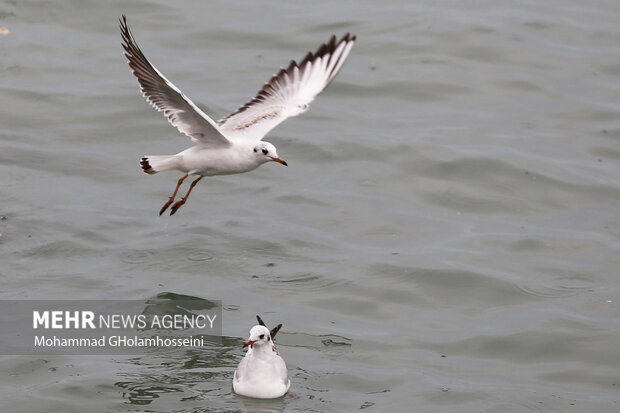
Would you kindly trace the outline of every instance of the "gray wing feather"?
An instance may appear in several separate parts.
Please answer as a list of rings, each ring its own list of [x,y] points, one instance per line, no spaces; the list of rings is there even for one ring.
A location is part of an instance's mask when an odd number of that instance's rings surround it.
[[[179,130],[197,142],[214,146],[227,146],[231,143],[224,137],[216,123],[211,119],[155,68],[144,55],[138,46],[128,26],[125,15],[123,15],[120,24],[123,46],[128,63],[137,78],[144,96],[158,111],[163,111],[169,122]]]
[[[234,112],[218,122],[219,128],[231,139],[241,139],[260,140],[272,129],[289,117],[298,115],[306,111],[309,105],[319,93],[329,85],[341,68],[356,40],[356,36],[348,33],[336,42],[336,37],[332,36],[329,42],[322,44],[315,53],[309,52],[299,64],[292,60],[287,68],[283,68],[269,80],[253,98]]]

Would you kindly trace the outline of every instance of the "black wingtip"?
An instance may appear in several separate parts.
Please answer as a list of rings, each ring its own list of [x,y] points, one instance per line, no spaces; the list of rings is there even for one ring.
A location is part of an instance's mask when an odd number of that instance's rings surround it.
[[[272,341],[275,337],[275,336],[281,328],[284,325],[281,323],[277,325],[277,326],[270,330],[270,334]],[[256,318],[259,324],[259,325],[267,327],[262,319],[259,315],[256,315]]]
[[[356,35],[349,33],[351,32],[346,32],[344,36],[342,36],[340,40],[336,43],[340,44],[342,42],[354,42],[356,39]]]
[[[277,333],[281,328],[283,325],[284,324],[279,324],[274,328],[272,329],[270,333],[272,340],[274,340]]]
[[[131,36],[127,22],[127,20],[125,14],[122,14],[121,18],[119,18],[119,26],[121,33],[122,40],[121,44],[125,51],[125,55],[128,59],[130,57],[126,54],[130,52],[129,51],[128,49],[130,44],[131,38]]]
[[[127,27],[127,19],[125,14],[122,14],[120,18],[119,16],[119,20],[121,31],[124,31]]]

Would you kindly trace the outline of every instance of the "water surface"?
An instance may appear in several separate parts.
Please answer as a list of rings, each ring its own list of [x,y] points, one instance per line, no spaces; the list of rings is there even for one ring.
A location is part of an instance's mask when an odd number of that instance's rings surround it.
[[[0,258],[0,299],[121,299],[146,300],[164,291],[224,301],[223,346],[156,356],[5,356],[0,359],[0,410],[34,412],[133,411],[166,412],[257,411],[339,411],[510,412],[534,411],[615,412],[620,408],[620,283],[617,272],[620,267],[620,5],[614,1],[434,2],[367,2],[260,4],[254,2],[110,2],[58,1],[0,1],[0,25],[11,32],[0,37]],[[141,155],[176,153],[190,144],[144,101],[122,55],[116,18],[125,13],[140,45],[152,62],[206,112],[219,119],[249,99],[277,68],[315,48],[333,33],[354,32],[359,39],[340,75],[303,116],[286,121],[268,136],[291,166],[266,165],[248,174],[202,180],[188,203],[173,217],[157,215],[180,176],[173,173],[146,176],[137,165]],[[256,313],[270,323],[285,323],[277,339],[298,397],[262,402],[240,398],[231,393],[231,378]]]

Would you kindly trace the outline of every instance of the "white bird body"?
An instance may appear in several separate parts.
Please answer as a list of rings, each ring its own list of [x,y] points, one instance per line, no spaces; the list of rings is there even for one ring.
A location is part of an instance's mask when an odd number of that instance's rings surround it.
[[[287,165],[278,155],[275,146],[261,140],[269,131],[289,117],[303,113],[314,99],[336,76],[354,45],[356,38],[348,33],[339,40],[332,36],[329,42],[322,44],[315,53],[308,53],[300,63],[292,61],[287,68],[283,68],[269,80],[253,98],[234,112],[217,122],[212,120],[150,63],[138,46],[123,15],[120,25],[125,55],[134,74],[137,78],[144,97],[159,111],[163,111],[171,124],[197,144],[175,155],[148,155],[141,158],[140,164],[144,172],[150,174],[170,170],[178,170],[186,173],[178,182],[173,194],[160,211],[160,216],[172,203],[182,182],[190,175],[198,175],[183,198],[172,206],[171,215],[184,204],[194,186],[205,176],[235,174],[251,171],[264,163],[272,161]]]
[[[285,362],[278,352],[267,328],[261,325],[256,325],[250,331],[250,337],[246,343],[249,347],[247,352],[235,371],[233,381],[233,390],[240,395],[254,398],[271,399],[280,397],[287,393],[290,387],[290,381]]]
[[[206,145],[195,145],[175,155],[169,155],[159,156],[151,155],[147,156],[150,166],[158,172],[169,170],[178,170],[192,175],[209,176],[234,174],[248,172],[268,161],[263,158],[254,157],[247,154],[253,154],[253,149],[254,143],[247,141],[233,141],[229,147],[219,148],[212,148]]]

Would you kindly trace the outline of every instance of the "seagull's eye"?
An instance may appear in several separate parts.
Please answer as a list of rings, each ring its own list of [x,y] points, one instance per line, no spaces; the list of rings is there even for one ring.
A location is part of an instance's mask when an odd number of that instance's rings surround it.
[[[259,339],[264,339],[264,334],[261,334],[259,337]]]
[[[266,149],[262,149],[263,154],[266,155],[268,154],[268,150]]]

